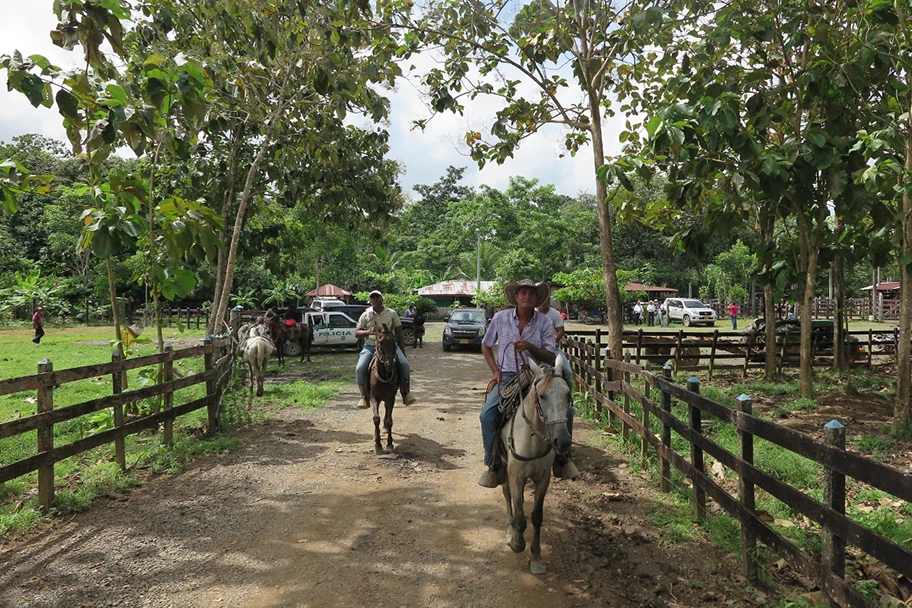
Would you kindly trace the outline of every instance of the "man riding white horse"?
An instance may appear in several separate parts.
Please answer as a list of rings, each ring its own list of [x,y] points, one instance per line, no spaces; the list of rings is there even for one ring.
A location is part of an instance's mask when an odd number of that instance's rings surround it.
[[[389,308],[385,308],[383,296],[379,290],[370,291],[369,299],[371,306],[360,315],[355,333],[356,338],[365,339],[365,345],[360,354],[356,369],[356,377],[361,395],[361,400],[358,407],[362,409],[370,408],[369,393],[369,366],[375,350],[376,339],[380,327],[384,324],[394,329],[397,341],[396,353],[401,373],[400,388],[404,405],[412,405],[416,400],[410,393],[410,368],[408,360],[404,353],[404,335],[401,322],[396,312]]]
[[[494,446],[498,430],[499,406],[502,387],[519,373],[518,365],[525,363],[530,356],[537,361],[554,366],[556,358],[555,328],[548,316],[537,311],[536,307],[549,299],[550,291],[546,283],[537,284],[530,280],[522,281],[505,285],[504,292],[507,302],[514,307],[495,314],[482,340],[482,352],[494,378],[494,386],[488,395],[480,416],[485,454],[484,463],[487,468],[478,483],[484,487],[497,487],[504,478],[504,464],[499,457],[494,455]],[[576,467],[569,459],[555,460],[554,475],[559,478],[575,478],[578,474]],[[499,356],[495,356],[494,344],[499,344]]]

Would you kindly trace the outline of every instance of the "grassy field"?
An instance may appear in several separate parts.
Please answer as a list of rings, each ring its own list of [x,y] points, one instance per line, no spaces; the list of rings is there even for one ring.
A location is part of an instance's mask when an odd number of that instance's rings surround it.
[[[83,509],[97,496],[120,492],[140,484],[150,473],[177,473],[198,454],[228,451],[241,444],[233,431],[239,427],[269,416],[271,412],[288,407],[318,407],[333,399],[353,378],[356,355],[353,351],[319,351],[312,354],[312,362],[302,366],[290,361],[281,369],[274,358],[268,365],[266,396],[252,400],[242,383],[242,365],[236,365],[234,375],[222,402],[220,434],[213,437],[201,436],[207,422],[207,411],[203,409],[175,419],[175,443],[162,447],[160,433],[153,430],[126,438],[127,472],[122,472],[113,461],[114,445],[106,445],[55,464],[55,513],[72,513]],[[57,370],[109,362],[113,351],[111,327],[50,327],[40,345],[33,345],[31,328],[0,330],[0,380],[35,374],[42,359],[47,358]],[[37,473],[32,473],[0,485],[0,539],[31,529],[45,517],[37,509]],[[65,384],[54,390],[54,407],[63,407],[112,394],[110,375]],[[110,428],[113,423],[112,411],[108,409],[54,426],[54,442],[59,446]],[[37,449],[36,431],[0,440],[0,466],[34,455]],[[36,410],[35,391],[0,396],[0,423],[34,414]],[[202,344],[203,332],[165,329],[165,338],[176,350]],[[128,373],[129,388],[134,389],[154,381],[156,366]],[[175,392],[175,406],[205,395],[205,383]],[[203,358],[175,361],[175,369],[184,375],[203,371]],[[130,358],[152,354],[157,350],[154,344],[133,345],[128,354]],[[139,414],[148,411],[152,403],[138,403]],[[435,334],[439,341],[443,325]]]

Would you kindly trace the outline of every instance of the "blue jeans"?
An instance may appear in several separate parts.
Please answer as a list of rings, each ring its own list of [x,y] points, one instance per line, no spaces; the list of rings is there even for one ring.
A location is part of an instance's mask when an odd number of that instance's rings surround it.
[[[359,387],[364,388],[368,387],[369,381],[369,366],[375,350],[375,346],[366,344],[360,353],[356,368],[356,379]],[[410,378],[410,368],[408,360],[397,344],[396,353],[399,364],[404,386],[409,386]]]
[[[733,329],[737,329],[737,315],[730,315],[732,326]]]
[[[484,450],[484,466],[490,466],[493,449],[497,434],[497,420],[499,415],[500,391],[505,382],[513,378],[516,374],[512,372],[507,372],[502,375],[502,382],[494,387],[487,397],[479,417],[481,424],[482,435]],[[572,438],[573,421],[575,410],[571,402],[568,406],[568,430]]]

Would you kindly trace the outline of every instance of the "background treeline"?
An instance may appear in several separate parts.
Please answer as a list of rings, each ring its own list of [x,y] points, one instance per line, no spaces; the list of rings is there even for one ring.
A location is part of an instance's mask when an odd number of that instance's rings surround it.
[[[417,186],[411,197],[394,186],[388,192],[399,211],[380,224],[365,222],[357,224],[307,220],[299,207],[265,197],[258,202],[242,236],[233,290],[235,304],[252,307],[301,302],[318,281],[361,292],[377,287],[392,293],[406,294],[419,287],[447,279],[475,279],[479,239],[482,280],[510,281],[522,276],[545,282],[561,278],[573,288],[601,275],[595,201],[591,194],[565,195],[533,179],[513,177],[504,192],[484,185],[476,189],[462,184],[465,168],[450,167],[435,183]],[[0,307],[6,319],[28,319],[35,303],[43,303],[58,320],[109,322],[111,317],[105,261],[79,245],[83,211],[91,205],[75,185],[88,179],[85,159],[74,156],[64,144],[38,135],[25,135],[0,145],[0,157],[14,159],[37,173],[55,176],[48,194],[21,194],[16,215],[0,215],[0,287],[4,295]],[[745,300],[756,271],[756,236],[745,224],[725,233],[709,231],[698,216],[683,216],[692,231],[703,231],[699,249],[677,250],[673,237],[636,220],[613,222],[613,235],[622,281],[677,287],[684,296],[690,287],[695,297]],[[145,252],[135,245],[113,257],[117,293],[135,308],[149,305],[149,295],[143,280],[147,267]],[[213,264],[204,261],[192,269],[195,287],[172,304],[183,307],[207,307],[214,299]],[[652,205],[663,192],[659,179],[648,185],[638,185],[629,202]],[[850,294],[870,282],[871,266],[861,264],[848,276]],[[138,161],[112,156],[105,163],[114,171],[136,171]],[[785,224],[779,237],[786,252],[793,238]],[[582,304],[600,305],[601,294],[595,289],[592,303],[580,297]],[[820,296],[827,292],[827,275],[820,274]],[[630,293],[631,300],[644,294]]]

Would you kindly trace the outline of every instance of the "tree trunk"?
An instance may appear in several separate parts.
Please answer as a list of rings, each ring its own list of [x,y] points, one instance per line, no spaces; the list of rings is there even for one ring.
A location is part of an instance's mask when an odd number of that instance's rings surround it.
[[[800,314],[800,337],[799,392],[801,396],[810,398],[814,397],[813,372],[812,316],[811,314],[815,283],[817,276],[817,264],[819,257],[819,247],[812,243],[806,225],[800,238],[805,242],[805,251],[802,256],[806,261],[805,269],[806,279],[802,297],[802,304]],[[799,224],[807,220],[799,219]]]
[[[270,123],[267,129],[257,155],[247,172],[245,185],[238,208],[232,233],[230,245],[226,262],[226,267],[221,292],[218,298],[219,303],[218,308],[213,310],[214,328],[221,328],[227,321],[227,312],[230,293],[233,281],[234,267],[237,255],[240,235],[244,222],[247,207],[252,196],[253,184],[262,163],[267,153],[272,147],[272,137],[284,108],[284,104],[280,102],[270,119]]]
[[[766,347],[764,361],[764,377],[769,380],[775,379],[777,366],[777,355],[775,347],[776,339],[776,328],[775,324],[777,318],[775,296],[776,286],[771,270],[771,259],[762,260],[765,271],[763,288],[764,298],[765,340]],[[760,239],[763,244],[769,244],[773,240],[775,231],[775,215],[769,213],[760,215],[757,225]],[[765,257],[769,258],[771,247],[764,247]]]
[[[894,416],[891,429],[895,432],[907,429],[912,425],[912,404],[910,404],[910,369],[912,362],[912,355],[910,355],[910,341],[912,341],[912,271],[909,264],[900,263],[901,273],[901,296],[899,344],[897,346],[897,391],[894,406]],[[900,253],[900,260],[907,259],[912,253],[912,199],[908,187],[904,189],[902,201],[903,212],[902,217],[902,249]],[[912,177],[912,126],[907,125],[905,153],[905,180],[907,187]]]
[[[623,359],[623,314],[615,263],[611,230],[611,221],[607,203],[607,186],[603,180],[596,179],[596,200],[599,224],[599,237],[608,312],[608,325],[609,329],[608,342],[612,359],[619,360]],[[594,93],[590,91],[589,96],[590,101],[591,125],[594,164],[596,173],[604,163],[603,136],[601,126],[601,109]]]
[[[112,307],[112,312],[115,334],[115,342],[122,361],[126,356],[122,341],[121,330],[121,322],[117,302],[113,262],[109,256],[106,260],[106,265],[109,287],[109,295],[111,299]],[[124,390],[128,387],[127,380],[127,373],[124,371],[121,379]]]
[[[766,345],[764,363],[764,379],[771,380],[775,378],[777,370],[777,354],[775,346],[776,342],[776,322],[777,316],[776,312],[775,289],[775,285],[772,277],[770,275],[767,279],[764,285],[764,300],[765,342]]]
[[[845,319],[845,292],[844,259],[841,253],[836,253],[832,273],[833,294],[835,303],[834,324],[834,351],[833,368],[838,371],[847,372],[850,366]],[[843,219],[836,217],[835,230],[837,237],[845,230]]]
[[[220,310],[222,290],[227,269],[228,249],[230,245],[229,236],[227,230],[232,202],[234,198],[238,159],[244,131],[243,125],[236,128],[232,136],[232,143],[229,155],[230,160],[226,180],[226,185],[221,208],[222,228],[219,234],[220,241],[222,245],[218,253],[216,269],[216,280],[210,314],[207,325],[207,334],[212,335],[220,333],[220,328],[215,325],[215,311]]]

